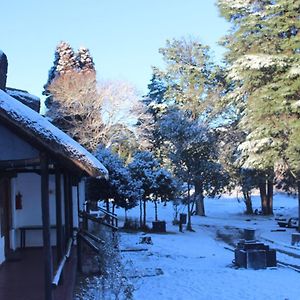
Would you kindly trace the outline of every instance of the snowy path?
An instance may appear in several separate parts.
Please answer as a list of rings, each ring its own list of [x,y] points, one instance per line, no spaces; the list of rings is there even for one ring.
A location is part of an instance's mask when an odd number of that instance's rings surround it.
[[[134,299],[168,299],[172,300],[181,299],[293,299],[299,299],[300,274],[288,269],[281,268],[255,271],[251,270],[235,269],[230,267],[234,254],[224,248],[225,244],[216,241],[204,232],[198,231],[194,233],[189,233],[165,235],[152,234],[153,245],[148,246],[149,250],[145,252],[125,253],[126,260],[130,259],[133,263],[133,267],[137,275],[149,274],[149,271],[155,274],[155,269],[163,270],[163,275],[141,278],[134,283],[137,288]],[[122,233],[122,247],[130,247],[139,241],[139,235]]]
[[[193,226],[196,232],[189,232],[179,233],[177,226],[171,225],[172,213],[170,209],[162,207],[162,214],[167,223],[168,234],[148,234],[153,239],[153,245],[138,244],[142,233],[133,234],[121,233],[121,249],[137,247],[145,248],[149,251],[131,252],[123,252],[124,261],[131,261],[131,265],[126,263],[130,270],[133,283],[136,288],[134,295],[134,300],[169,300],[185,299],[187,300],[216,299],[220,300],[225,299],[282,299],[296,300],[300,299],[299,293],[300,285],[300,274],[292,270],[280,267],[272,269],[256,270],[236,269],[232,267],[233,253],[225,249],[227,245],[223,241],[216,239],[216,228],[223,228],[232,224],[238,228],[248,227],[249,222],[245,220],[245,216],[236,211],[236,207],[222,201],[207,204],[208,214],[211,214],[210,209],[216,209],[215,204],[219,205],[220,210],[215,211],[213,217],[193,217]],[[252,221],[257,224],[257,229],[274,226],[272,219],[265,218]],[[300,265],[300,259],[279,254],[278,258]]]

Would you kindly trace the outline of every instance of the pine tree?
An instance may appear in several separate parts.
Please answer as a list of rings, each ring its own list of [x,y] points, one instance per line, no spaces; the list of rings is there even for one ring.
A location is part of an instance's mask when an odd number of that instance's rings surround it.
[[[224,98],[229,104],[243,110],[243,116],[240,123],[241,127],[248,133],[246,141],[240,147],[244,161],[242,166],[254,168],[265,171],[268,186],[263,180],[261,184],[261,194],[267,204],[265,213],[272,213],[272,189],[274,173],[274,167],[280,159],[286,160],[294,171],[299,174],[299,138],[300,122],[299,117],[300,107],[298,98],[300,85],[299,80],[300,74],[299,70],[300,54],[299,40],[300,21],[298,17],[300,9],[300,2],[291,0],[285,1],[281,0],[271,1],[231,1],[219,0],[219,6],[223,15],[233,23],[232,33],[224,39],[224,44],[229,50],[226,56],[230,69],[228,77],[232,84],[232,89]]]
[[[69,71],[76,70],[78,67],[78,65],[74,51],[70,44],[64,41],[62,41],[57,45],[55,53],[55,57],[53,65],[49,71],[48,80],[45,86],[45,90],[50,84],[56,77]]]
[[[214,86],[213,72],[214,66],[210,58],[210,50],[208,46],[203,45],[195,39],[188,40],[183,38],[178,40],[168,40],[165,48],[158,49],[163,56],[166,66],[165,70],[155,69],[155,75],[163,81],[167,89],[164,94],[164,98],[171,102],[175,103],[180,108],[192,114],[194,119],[208,110],[208,96],[212,86]]]
[[[149,92],[143,100],[144,103],[147,107],[147,112],[153,116],[153,128],[152,133],[150,139],[151,146],[151,150],[158,159],[162,163],[166,155],[165,156],[163,144],[163,139],[159,129],[159,121],[166,111],[168,106],[166,97],[164,97],[167,89],[163,82],[155,73],[155,67],[150,84],[148,86]]]
[[[95,72],[95,67],[93,59],[88,48],[82,47],[78,50],[76,57],[76,60],[79,70],[85,72],[89,71],[91,72]]]
[[[70,44],[64,41],[62,41],[57,45],[56,50],[54,55],[55,57],[53,65],[49,71],[47,83],[44,85],[44,89],[43,94],[47,96],[45,103],[46,106],[49,110],[54,103],[53,102],[53,98],[50,91],[49,92],[49,87],[53,81],[61,75],[78,70],[78,65],[74,51]]]

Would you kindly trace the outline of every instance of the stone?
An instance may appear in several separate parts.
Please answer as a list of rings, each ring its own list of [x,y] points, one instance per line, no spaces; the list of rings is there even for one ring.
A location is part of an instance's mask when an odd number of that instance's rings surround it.
[[[245,229],[244,230],[244,239],[247,240],[255,240],[255,229],[247,228]]]
[[[166,232],[166,222],[164,221],[155,221],[153,222],[152,223],[152,231],[155,232]]]
[[[235,263],[238,267],[247,268],[247,255],[246,251],[238,249],[235,249]]]
[[[261,269],[263,269],[267,267],[266,255],[266,251],[264,250],[250,250],[252,251],[247,251],[247,268],[256,270]]]
[[[6,86],[7,77],[8,65],[8,61],[6,56],[0,49],[0,88],[1,90],[5,90]]]
[[[252,269],[263,269],[267,267],[276,267],[277,263],[276,258],[276,250],[268,248],[270,247],[260,242],[240,240],[235,251],[235,263],[238,267],[242,267]]]
[[[266,253],[266,261],[267,267],[276,267],[277,265],[276,250],[272,249],[269,249]]]
[[[300,233],[292,233],[292,234],[291,238],[292,237],[291,243],[294,247],[296,244],[296,246],[300,245]]]

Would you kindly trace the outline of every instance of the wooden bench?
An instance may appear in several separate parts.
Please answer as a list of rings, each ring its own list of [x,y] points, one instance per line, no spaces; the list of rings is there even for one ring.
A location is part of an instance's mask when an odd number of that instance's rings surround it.
[[[41,225],[30,225],[26,226],[22,226],[18,228],[20,231],[20,246],[21,248],[25,248],[26,246],[26,231],[38,230],[42,230],[43,228],[43,226]],[[50,228],[52,229],[56,229],[56,225],[51,225]]]

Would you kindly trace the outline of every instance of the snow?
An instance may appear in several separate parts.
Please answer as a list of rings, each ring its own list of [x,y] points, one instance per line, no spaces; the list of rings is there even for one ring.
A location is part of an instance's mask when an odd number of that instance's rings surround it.
[[[36,112],[15,99],[0,89],[0,117],[5,119],[17,126],[27,134],[38,140],[41,143],[53,152],[59,155],[63,155],[67,159],[71,161],[80,168],[85,170],[89,174],[93,176],[107,176],[108,173],[105,167],[91,154],[84,148],[66,134],[60,130],[43,117]]]
[[[288,57],[284,55],[278,55],[258,54],[251,54],[247,55],[244,55],[237,59],[231,68],[228,75],[229,79],[235,80],[239,80],[243,79],[244,74],[243,73],[244,70],[261,70],[269,68],[274,66],[277,68],[283,68],[288,66]]]
[[[23,103],[24,104],[33,109],[36,111],[39,111],[40,105],[40,100],[38,97],[31,94],[26,91],[22,90],[13,89],[11,88],[7,88],[6,91],[7,94]]]
[[[237,229],[250,228],[256,229],[256,238],[267,244],[271,240],[270,247],[291,253],[287,255],[281,252],[277,252],[277,259],[295,265],[299,265],[300,247],[290,247],[291,234],[296,229],[288,229],[284,232],[274,232],[270,231],[278,228],[274,217],[255,215],[250,217],[244,214],[244,205],[242,201],[238,202],[236,195],[226,196],[216,199],[206,199],[206,217],[193,216],[192,221],[194,232],[179,232],[178,227],[171,224],[173,217],[173,210],[171,204],[159,206],[159,216],[161,220],[166,220],[168,233],[164,234],[149,233],[145,236],[151,236],[154,245],[139,244],[140,238],[146,235],[142,233],[131,233],[121,232],[120,248],[123,250],[137,248],[147,249],[147,251],[129,252],[123,252],[123,261],[128,270],[129,277],[135,286],[134,299],[152,300],[157,299],[185,299],[189,300],[198,299],[290,299],[299,299],[299,283],[300,274],[293,270],[279,266],[262,270],[237,269],[231,264],[235,254],[227,249],[232,247],[218,237],[217,232],[232,234],[235,240],[238,241]],[[297,199],[278,193],[274,196],[274,214],[295,215],[297,208]],[[149,226],[153,219],[154,213],[153,205],[148,203],[148,216]],[[129,217],[138,218],[140,208],[136,207],[128,212]],[[260,208],[260,200],[258,196],[253,196],[253,208]],[[121,220],[124,213],[120,209],[119,214]]]
[[[27,99],[32,102],[40,102],[40,101],[39,97],[33,95],[27,92],[28,91],[14,89],[10,88],[7,88],[6,93],[13,97],[23,97]]]

